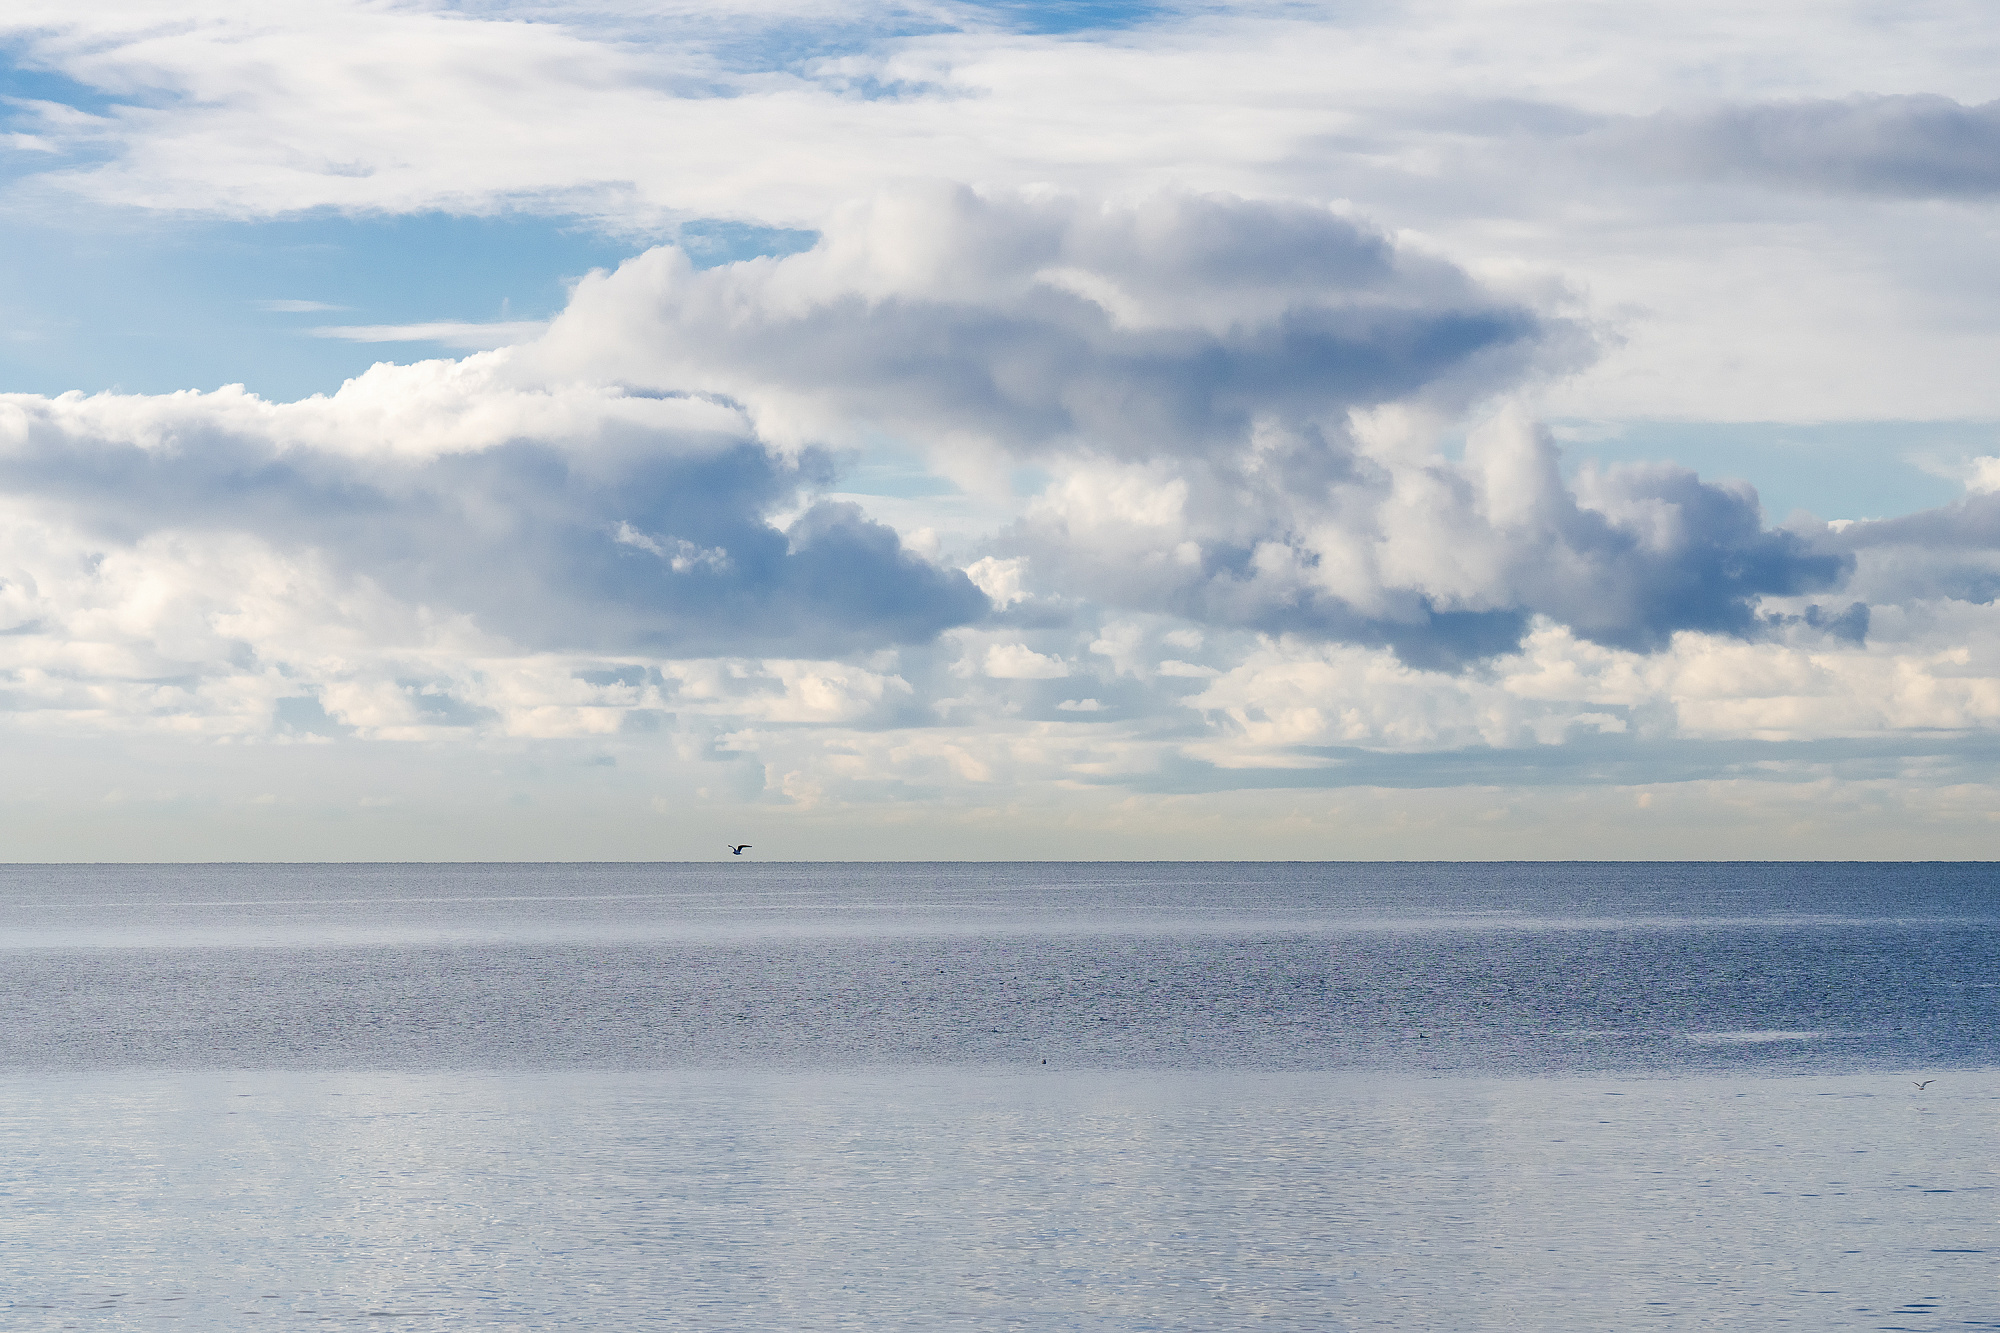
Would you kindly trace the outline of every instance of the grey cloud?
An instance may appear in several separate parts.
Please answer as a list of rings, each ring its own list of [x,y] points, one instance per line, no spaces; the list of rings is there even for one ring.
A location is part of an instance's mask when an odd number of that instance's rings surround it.
[[[1833,540],[1844,549],[1855,550],[1903,546],[1939,551],[2000,550],[2000,493],[1977,493],[1941,507],[1889,519],[1859,521],[1846,525]]]
[[[1772,613],[1760,616],[1761,625],[1774,634],[1781,634],[1800,626],[1831,638],[1858,645],[1865,642],[1872,618],[1871,608],[1865,602],[1855,601],[1838,610],[1811,603],[1799,614]]]
[[[856,300],[823,316],[828,338],[809,358],[822,378],[814,387],[854,396],[866,385],[871,415],[906,418],[922,411],[928,428],[951,422],[1035,454],[1083,439],[1133,457],[1198,448],[1241,436],[1260,411],[1308,417],[1347,405],[1366,406],[1411,396],[1488,353],[1533,342],[1534,321],[1521,312],[1287,311],[1259,327],[1215,333],[1187,330],[1121,332],[1098,309],[1073,295],[1050,293],[1006,314],[958,311],[898,301],[867,306]],[[769,365],[804,356],[785,339],[749,351]]]
[[[220,430],[185,433],[171,450],[44,431],[0,460],[0,492],[31,497],[108,543],[130,543],[158,530],[250,533],[283,550],[314,553],[348,575],[365,577],[405,601],[472,617],[479,627],[528,648],[657,652],[678,657],[723,654],[831,655],[924,639],[984,614],[988,602],[961,572],[936,568],[901,549],[895,534],[846,505],[818,503],[782,532],[762,516],[792,502],[804,484],[823,479],[824,461],[811,453],[787,464],[748,440],[660,441],[661,447],[585,457],[536,439],[420,460],[359,459],[311,450],[279,450],[264,440]]]
[[[1481,659],[1516,651],[1530,623],[1530,614],[1520,609],[1474,611],[1442,609],[1433,598],[1417,594],[1402,596],[1390,614],[1365,614],[1339,598],[1306,592],[1281,601],[1264,602],[1231,596],[1239,590],[1209,584],[1175,600],[1175,608],[1196,618],[1245,625],[1255,629],[1392,649],[1405,663],[1425,669],[1454,670]]]
[[[1983,604],[2000,600],[2000,494],[1973,494],[1946,506],[1889,519],[1854,522],[1824,539],[1828,548],[1850,554],[1859,560],[1857,588],[1879,604],[1942,598]]]
[[[1936,95],[1897,95],[1724,107],[1696,115],[1668,114],[1611,135],[1619,154],[1635,153],[1663,170],[1702,176],[1725,177],[1824,192],[1924,198],[1982,197],[2000,193],[2000,100],[1971,106]]]
[[[1134,457],[1204,451],[1240,436],[1260,414],[1312,420],[1419,396],[1458,403],[1518,378],[1531,365],[1574,361],[1580,345],[1570,328],[1484,291],[1453,266],[1400,250],[1379,234],[1320,207],[1174,195],[1125,208],[1064,198],[986,197],[961,188],[912,195],[847,216],[808,253],[698,272],[675,250],[657,250],[579,288],[575,302],[534,355],[553,368],[606,367],[632,384],[717,391],[751,407],[809,402],[819,431],[865,422],[919,438],[972,434],[1020,453],[1044,454],[1081,445]]]
[[[1385,440],[1369,412],[1430,420],[1579,355],[1576,332],[1323,208],[1174,195],[1130,206],[936,189],[855,211],[806,252],[698,271],[668,248],[586,281],[544,341],[453,368],[394,371],[334,400],[282,409],[337,435],[381,431],[385,402],[437,433],[429,452],[358,454],[356,440],[300,448],[242,400],[135,400],[93,410],[22,399],[20,443],[0,458],[0,488],[60,507],[107,542],[178,528],[251,533],[280,548],[308,550],[408,602],[460,614],[524,647],[822,657],[925,640],[992,610],[966,576],[920,561],[854,506],[818,503],[781,532],[765,520],[832,480],[819,440],[886,425],[944,455],[972,440],[1041,460],[1056,480],[999,548],[1027,556],[1040,585],[1102,612],[1157,611],[1222,626],[1390,647],[1412,664],[1446,668],[1513,650],[1535,616],[1550,616],[1598,643],[1649,651],[1684,628],[1746,637],[1770,631],[1757,601],[1833,588],[1854,557],[1763,526],[1755,495],[1661,466],[1592,474],[1582,495],[1562,481],[1553,444],[1534,430],[1503,428],[1451,463],[1424,440]],[[632,398],[609,393],[558,411],[552,386],[610,380],[666,395],[719,428],[646,434]],[[456,421],[540,419],[467,447]]]
[[[1757,600],[1832,588],[1853,564],[1788,532],[1765,532],[1754,493],[1704,483],[1686,470],[1629,468],[1604,476],[1585,503],[1562,482],[1548,441],[1517,441],[1483,462],[1393,462],[1358,437],[1357,416],[1387,405],[1450,412],[1584,355],[1580,332],[1322,207],[1171,195],[1123,207],[1054,196],[983,195],[956,188],[883,201],[829,225],[819,244],[803,254],[697,272],[676,251],[659,250],[585,283],[546,341],[524,353],[542,374],[606,365],[630,382],[726,394],[754,417],[806,435],[886,427],[943,452],[971,439],[1046,462],[1059,484],[1002,543],[1056,590],[1096,605],[1179,614],[1202,622],[1392,647],[1409,662],[1447,667],[1513,650],[1535,615],[1549,615],[1602,644],[1651,651],[1680,629],[1749,636],[1765,632]],[[1095,470],[1120,477],[1064,493],[1062,480]]]
[[[1612,647],[1641,651],[1662,649],[1676,631],[1693,630],[1749,638],[1769,628],[1755,611],[1761,596],[1789,596],[1835,587],[1853,566],[1852,556],[1816,551],[1794,533],[1762,531],[1755,499],[1704,482],[1679,468],[1626,469],[1607,480],[1627,497],[1651,501],[1667,521],[1643,531],[1559,493],[1553,522],[1536,532],[1504,534],[1488,597],[1500,605],[1468,609],[1414,588],[1390,590],[1386,606],[1366,610],[1307,585],[1269,585],[1255,575],[1243,551],[1205,552],[1204,578],[1173,589],[1163,605],[1196,619],[1392,648],[1411,665],[1442,669],[1516,650],[1533,616],[1546,614],[1582,637]],[[1320,563],[1307,538],[1292,536],[1307,567]],[[1839,628],[1851,631],[1857,623],[1851,616]]]
[[[1781,624],[1757,611],[1763,597],[1790,597],[1838,587],[1856,565],[1852,553],[1824,548],[1793,532],[1764,530],[1756,495],[1746,487],[1708,483],[1682,467],[1638,464],[1592,475],[1582,497],[1562,480],[1554,444],[1541,431],[1515,430],[1475,445],[1461,468],[1437,462],[1420,473],[1434,495],[1416,530],[1397,526],[1408,519],[1395,478],[1340,436],[1297,437],[1288,453],[1260,453],[1261,475],[1209,465],[1180,474],[1191,480],[1187,532],[1199,544],[1199,562],[1177,559],[1173,539],[1114,553],[1057,520],[1027,521],[1012,534],[1012,544],[1074,593],[1216,624],[1390,648],[1411,665],[1448,669],[1517,649],[1534,616],[1545,615],[1606,646],[1642,651],[1663,649],[1676,631],[1693,630],[1745,638],[1765,636]],[[1329,572],[1344,548],[1369,550],[1402,568],[1400,577],[1378,577],[1356,594]],[[1813,611],[1797,618],[1810,628],[1854,638],[1866,631],[1866,608],[1860,614]]]
[[[1559,488],[1550,507],[1554,540],[1546,551],[1522,550],[1516,577],[1528,606],[1566,623],[1582,636],[1609,646],[1646,651],[1662,647],[1673,632],[1688,629],[1750,638],[1761,630],[1754,604],[1762,596],[1792,596],[1834,588],[1853,570],[1852,556],[1818,550],[1793,531],[1765,531],[1755,492],[1745,487],[1704,483],[1693,471],[1670,464],[1620,466],[1605,474],[1591,497],[1597,507],[1580,506]],[[1553,467],[1553,449],[1544,444],[1548,467]]]

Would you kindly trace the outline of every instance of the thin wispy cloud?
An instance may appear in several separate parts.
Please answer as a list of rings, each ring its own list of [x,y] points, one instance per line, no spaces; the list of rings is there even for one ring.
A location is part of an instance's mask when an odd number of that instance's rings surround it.
[[[542,321],[507,321],[479,322],[435,321],[409,324],[314,327],[303,331],[313,336],[357,343],[395,343],[426,342],[457,349],[485,350],[527,341],[540,333],[547,325]]]

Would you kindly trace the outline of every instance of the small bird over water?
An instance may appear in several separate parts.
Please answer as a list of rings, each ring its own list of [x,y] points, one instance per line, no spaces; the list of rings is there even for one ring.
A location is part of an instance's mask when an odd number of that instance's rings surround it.
[[[1918,1082],[1913,1083],[1920,1091],[1925,1089],[1936,1079],[1931,1079]]]
[[[750,849],[751,844],[742,844],[740,845],[728,845],[733,855],[739,856],[746,850]]]

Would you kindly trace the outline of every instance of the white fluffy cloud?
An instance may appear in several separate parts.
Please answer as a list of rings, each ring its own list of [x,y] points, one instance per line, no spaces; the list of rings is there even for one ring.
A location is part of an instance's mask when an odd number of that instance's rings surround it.
[[[698,272],[671,247],[584,281],[545,339],[518,354],[543,375],[611,374],[624,384],[709,392],[741,405],[765,436],[794,444],[888,430],[929,451],[940,469],[976,475],[995,457],[1039,461],[1056,477],[1000,544],[1029,561],[1046,588],[1100,604],[1184,615],[1197,621],[1392,645],[1413,662],[1451,663],[1511,650],[1534,614],[1551,615],[1601,643],[1650,648],[1680,629],[1752,633],[1757,599],[1832,589],[1849,562],[1797,533],[1763,531],[1755,497],[1666,466],[1588,475],[1575,493],[1558,475],[1555,449],[1527,423],[1509,417],[1475,432],[1462,462],[1440,457],[1438,431],[1483,398],[1584,361],[1580,332],[1323,208],[1171,195],[1120,206],[1049,193],[999,197],[941,188],[886,200],[836,217],[811,252]]]
[[[1763,527],[1754,494],[1663,465],[1561,477],[1554,445],[1519,410],[1475,407],[1579,356],[1574,330],[1324,209],[1171,195],[1132,205],[932,188],[847,212],[810,253],[697,272],[669,248],[588,280],[542,340],[457,361],[378,367],[333,395],[284,405],[222,393],[0,399],[0,468],[15,516],[0,593],[12,707],[45,723],[275,735],[587,737],[665,726],[735,754],[773,750],[820,795],[895,780],[901,760],[1045,780],[1153,772],[1184,761],[1219,769],[1322,767],[1331,748],[1405,752],[1549,746],[1580,734],[1808,739],[1993,725],[1984,617],[1995,566],[1991,496],[1890,523],[1775,531]],[[966,457],[1036,460],[1049,480],[964,574],[913,555],[855,508],[812,499],[833,477],[818,444],[889,429],[949,467]],[[797,755],[790,728],[901,732],[915,725],[954,739],[863,745],[839,761]],[[1487,413],[1454,459],[1442,429],[1468,412]]]
[[[271,405],[235,389],[208,394],[0,399],[0,485],[42,517],[60,518],[84,546],[124,551],[164,534],[190,544],[232,540],[312,556],[335,578],[366,585],[430,615],[462,619],[521,649],[658,649],[689,656],[722,649],[841,650],[929,638],[984,611],[987,602],[966,578],[902,551],[894,534],[843,504],[815,503],[779,531],[766,519],[812,483],[811,455],[778,456],[757,441],[740,414],[702,399],[635,397],[612,388],[520,384],[502,352],[464,362],[378,367],[332,396]]]

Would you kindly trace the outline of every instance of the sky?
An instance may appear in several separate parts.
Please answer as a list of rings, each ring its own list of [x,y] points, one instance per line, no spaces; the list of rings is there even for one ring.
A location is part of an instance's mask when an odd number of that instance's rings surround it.
[[[1623,6],[1560,0],[1224,4],[611,0],[595,4],[16,0],[0,18],[0,839],[0,860],[708,859],[743,841],[771,859],[1990,858],[2000,851],[2000,26],[1976,0]]]

